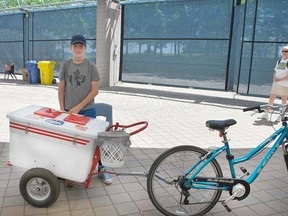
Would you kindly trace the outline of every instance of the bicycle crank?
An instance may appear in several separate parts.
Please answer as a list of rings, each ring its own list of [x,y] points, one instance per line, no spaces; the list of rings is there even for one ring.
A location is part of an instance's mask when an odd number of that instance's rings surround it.
[[[232,193],[232,195],[226,199],[226,200],[221,203],[226,209],[229,212],[231,212],[231,210],[227,205],[228,201],[229,203],[230,201],[235,199],[240,200],[246,198],[249,193],[247,195],[245,186],[239,183],[237,185],[233,186]]]
[[[212,182],[218,184],[218,187],[225,187],[225,186],[229,188],[229,192],[231,196],[226,199],[226,200],[222,202],[222,204],[228,212],[231,212],[231,209],[226,204],[232,200],[242,200],[246,198],[249,195],[250,191],[250,186],[245,180],[241,179],[226,178],[214,177],[197,177],[193,180],[196,182]]]

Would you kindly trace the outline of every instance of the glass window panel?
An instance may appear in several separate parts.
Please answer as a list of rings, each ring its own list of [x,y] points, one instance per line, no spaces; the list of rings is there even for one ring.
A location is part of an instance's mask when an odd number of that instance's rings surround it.
[[[228,41],[206,40],[172,40],[125,40],[123,48],[123,57],[122,80],[126,81],[146,83],[163,84],[178,86],[190,86],[202,88],[225,89],[226,70],[228,46]]]
[[[70,40],[68,41],[53,41],[37,42],[37,41],[33,43],[33,56],[34,56],[33,60],[38,61],[55,61],[57,62],[55,70],[55,72],[59,71],[61,63],[65,60],[71,58],[72,54],[69,47],[70,45]],[[92,41],[87,41],[87,48],[85,56],[88,59],[95,63],[96,63],[96,49],[95,51],[96,41],[94,40],[90,40]],[[31,42],[30,45],[31,47]]]
[[[287,11],[288,9],[287,4],[287,0],[260,0],[262,1],[258,1],[257,18],[255,33],[255,40],[258,41],[271,41],[286,42],[287,40],[288,25],[287,20]]]
[[[23,67],[23,42],[11,42],[7,43],[0,43],[0,50],[6,50],[3,52],[0,51],[1,53],[0,57],[1,65],[0,64],[1,69],[4,69],[5,64],[12,63],[16,64],[15,65],[15,73],[21,72],[21,68]]]
[[[228,38],[230,31],[231,10],[233,1],[229,0],[204,0],[200,1],[191,1],[150,3],[125,5],[124,34],[124,38],[202,38]]]
[[[240,93],[247,94],[248,92],[249,73],[250,68],[250,64],[252,45],[251,43],[244,43],[243,45],[242,58],[240,74],[239,83],[238,93]]]
[[[273,79],[274,68],[275,68],[276,63],[281,57],[280,53],[284,44],[265,43],[265,44],[258,43],[254,45],[252,68],[252,69],[249,93],[251,94],[264,95],[269,95],[270,93],[271,88]]]
[[[238,82],[239,68],[240,66],[242,37],[243,33],[243,25],[244,7],[242,6],[236,6],[234,14],[235,14],[234,21],[232,38],[230,54],[229,71],[227,83],[227,90],[230,91],[237,91],[238,85],[237,87]]]
[[[13,15],[6,15],[0,16],[0,33],[1,37],[0,38],[0,42],[5,41],[22,41],[23,39],[23,14],[15,14]]]
[[[88,7],[86,8],[82,8],[66,9],[49,11],[35,12],[33,18],[34,18],[33,27],[33,38],[29,39],[38,40],[49,40],[70,39],[73,35],[78,34],[83,34],[86,38],[91,39],[96,39],[96,7]]]
[[[244,40],[247,41],[251,41],[253,39],[253,35],[254,23],[255,15],[256,1],[254,0],[247,0],[246,6],[245,23]],[[244,5],[243,6],[244,8]]]

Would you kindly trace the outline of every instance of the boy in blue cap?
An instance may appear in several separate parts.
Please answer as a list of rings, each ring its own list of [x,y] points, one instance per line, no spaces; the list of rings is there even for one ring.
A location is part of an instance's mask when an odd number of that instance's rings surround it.
[[[94,106],[94,98],[98,95],[99,89],[99,81],[100,79],[98,71],[95,64],[85,58],[86,48],[86,40],[84,36],[80,35],[74,35],[71,40],[70,47],[71,52],[72,50],[73,56],[71,59],[65,61],[61,64],[59,76],[58,101],[59,99],[60,110],[70,113],[76,113],[93,118],[96,118],[96,110]],[[102,173],[99,177],[105,184],[111,184],[113,180],[110,174],[106,173]],[[99,169],[105,169],[100,164]]]

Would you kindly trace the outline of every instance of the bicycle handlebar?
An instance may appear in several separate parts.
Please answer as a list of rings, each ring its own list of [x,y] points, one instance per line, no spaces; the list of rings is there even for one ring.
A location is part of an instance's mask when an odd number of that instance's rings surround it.
[[[256,105],[258,106],[248,107],[243,109],[243,112],[245,112],[257,109],[259,113],[262,112],[264,112],[264,110],[261,110],[261,106],[260,105]]]
[[[118,122],[114,125],[109,126],[106,130],[106,131],[110,131],[113,127],[115,132],[116,130],[117,132],[118,128],[122,128],[122,130],[126,130],[124,129],[140,125],[144,124],[143,125],[143,126],[136,130],[130,133],[129,132],[130,136],[131,136],[138,133],[146,128],[147,128],[148,124],[148,122],[146,121],[140,121],[142,122],[138,122],[130,125],[120,125]]]
[[[270,109],[276,111],[277,111],[277,108],[279,112],[283,114],[285,113],[288,106],[288,104],[277,105],[263,104],[262,105],[258,105],[250,107],[245,108],[244,107],[243,112],[251,111],[252,110],[256,110],[260,113],[264,112],[265,110]],[[284,112],[280,111],[280,110],[282,110],[285,106],[285,110]]]

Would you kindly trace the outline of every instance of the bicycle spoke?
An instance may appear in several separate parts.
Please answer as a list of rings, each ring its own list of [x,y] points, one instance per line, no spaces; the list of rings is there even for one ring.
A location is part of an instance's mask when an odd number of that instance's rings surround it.
[[[199,157],[207,153],[206,151],[192,146],[180,146],[171,149],[165,152],[155,160],[151,167],[148,175],[147,184],[148,193],[151,200],[155,207],[161,212],[166,215],[180,215],[187,216],[204,214],[212,208],[216,204],[220,197],[221,191],[217,190],[191,189],[184,187],[184,182],[189,179],[190,174],[183,179],[183,177],[193,164],[195,164],[199,159]],[[202,176],[209,176],[214,177],[222,175],[222,171],[217,162],[214,161],[206,165],[206,167],[198,174]]]

